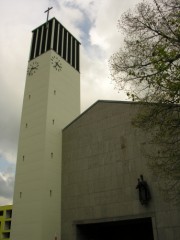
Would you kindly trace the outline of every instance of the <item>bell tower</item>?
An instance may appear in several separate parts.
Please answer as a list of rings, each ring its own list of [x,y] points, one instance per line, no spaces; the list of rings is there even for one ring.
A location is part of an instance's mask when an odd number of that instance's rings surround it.
[[[13,206],[12,228],[11,235],[11,240],[50,240],[55,238],[60,239],[61,231],[61,153],[62,146],[61,132],[64,127],[76,117],[80,114],[80,74],[79,53],[80,43],[65,27],[54,18],[35,29],[32,33],[32,39],[28,66],[24,96],[22,114],[18,149]]]

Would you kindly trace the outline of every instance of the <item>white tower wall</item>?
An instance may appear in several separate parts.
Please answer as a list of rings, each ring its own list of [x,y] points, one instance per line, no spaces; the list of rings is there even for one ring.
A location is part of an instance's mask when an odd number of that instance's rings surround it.
[[[50,50],[30,61],[28,65],[28,69],[33,66],[38,69],[33,69],[27,76],[24,97],[20,132],[18,153],[15,184],[11,238],[13,240],[47,240],[54,239],[56,234],[60,240],[61,212],[61,151],[62,147],[61,138],[61,130],[71,121],[80,114],[80,73],[62,58],[54,50]],[[60,67],[56,67],[54,60],[59,61]]]

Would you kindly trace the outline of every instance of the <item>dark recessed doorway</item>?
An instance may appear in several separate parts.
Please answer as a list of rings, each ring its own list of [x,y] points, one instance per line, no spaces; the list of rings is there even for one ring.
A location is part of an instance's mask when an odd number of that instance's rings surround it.
[[[154,240],[153,235],[152,222],[151,218],[137,218],[139,219],[134,219],[119,221],[104,222],[98,223],[81,224],[77,224],[77,240],[128,240],[132,240],[136,239],[141,240]]]

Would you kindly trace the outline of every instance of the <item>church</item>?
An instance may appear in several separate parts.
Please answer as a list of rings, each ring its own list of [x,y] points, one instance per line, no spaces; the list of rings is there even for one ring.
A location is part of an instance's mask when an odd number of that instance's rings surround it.
[[[96,240],[123,239],[128,240],[132,239],[147,240],[180,240],[180,209],[169,202],[165,202],[157,185],[158,179],[153,176],[147,165],[147,160],[144,156],[144,151],[154,151],[148,143],[148,135],[132,126],[132,120],[141,106],[137,103],[117,101],[98,101],[81,114],[80,109],[80,43],[55,17],[33,30],[24,95],[18,149],[13,206],[11,240]]]

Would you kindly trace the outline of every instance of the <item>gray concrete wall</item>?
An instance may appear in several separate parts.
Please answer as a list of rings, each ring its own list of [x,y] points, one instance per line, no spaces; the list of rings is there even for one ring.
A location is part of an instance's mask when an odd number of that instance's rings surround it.
[[[82,223],[101,222],[105,221],[129,219],[145,217],[152,217],[154,239],[163,240],[180,240],[180,212],[176,207],[164,201],[157,186],[157,179],[152,176],[147,166],[147,160],[144,156],[144,151],[154,151],[148,144],[148,135],[133,127],[131,123],[132,119],[138,111],[139,105],[134,103],[114,102],[107,102],[99,101],[70,125],[63,130],[62,182],[62,240],[72,240],[77,239],[76,234],[76,223]],[[142,206],[139,201],[138,194],[136,187],[138,178],[141,173],[149,185],[152,197],[148,206]]]

